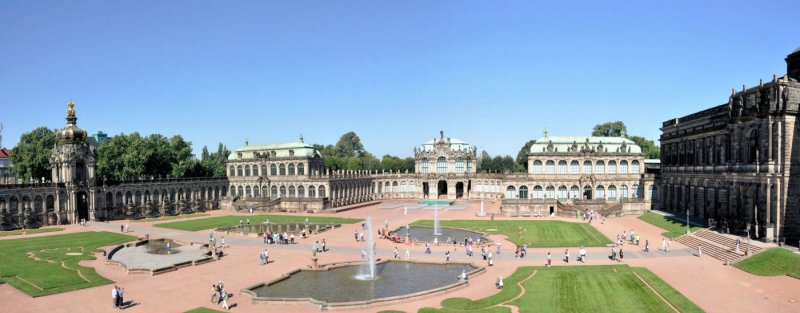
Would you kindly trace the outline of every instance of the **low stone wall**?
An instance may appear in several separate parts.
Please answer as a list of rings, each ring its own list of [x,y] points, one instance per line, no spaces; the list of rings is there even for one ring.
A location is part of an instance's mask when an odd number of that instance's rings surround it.
[[[452,284],[437,288],[406,295],[375,299],[363,301],[332,303],[316,300],[312,298],[284,298],[258,297],[253,290],[263,286],[269,286],[291,277],[291,275],[301,271],[326,271],[341,267],[361,265],[362,263],[358,261],[353,262],[333,263],[323,265],[316,269],[310,268],[298,268],[270,281],[253,285],[240,290],[240,294],[250,296],[253,304],[311,304],[318,307],[321,310],[335,310],[360,309],[376,307],[408,301],[413,301],[438,295],[447,292],[467,287],[468,281],[459,281]],[[375,264],[380,264],[388,262],[403,262],[423,264],[468,264],[475,268],[475,269],[467,273],[469,278],[485,273],[486,269],[482,266],[475,263],[461,262],[433,262],[417,260],[380,260]]]

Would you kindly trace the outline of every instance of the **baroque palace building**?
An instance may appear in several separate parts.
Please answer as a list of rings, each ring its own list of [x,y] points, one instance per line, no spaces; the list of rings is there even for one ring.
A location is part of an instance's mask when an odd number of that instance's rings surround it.
[[[685,116],[665,121],[661,130],[661,158],[662,168],[659,183],[664,195],[658,206],[666,210],[671,210],[719,223],[736,232],[748,232],[753,237],[767,241],[794,242],[800,238],[800,159],[799,127],[796,121],[800,106],[800,49],[797,49],[785,59],[787,63],[787,74],[749,88],[743,86],[740,91],[734,90],[726,103]]]

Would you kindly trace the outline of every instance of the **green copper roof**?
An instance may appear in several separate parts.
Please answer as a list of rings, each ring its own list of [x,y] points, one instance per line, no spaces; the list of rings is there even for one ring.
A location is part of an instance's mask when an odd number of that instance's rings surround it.
[[[464,141],[452,138],[449,138],[450,149],[454,151],[461,150],[465,150],[470,149],[470,145]],[[435,144],[439,140],[431,140],[426,142],[421,145],[421,149],[425,151],[435,151]]]
[[[320,156],[319,152],[314,149],[312,145],[307,144],[301,141],[295,142],[268,144],[263,144],[247,145],[236,149],[229,156],[228,160],[236,160],[240,159],[239,155],[241,154],[241,159],[247,159],[254,158],[256,153],[268,154],[270,158],[300,157],[303,158],[314,157],[315,155]]]
[[[530,147],[530,153],[539,153],[548,152],[548,146],[552,143],[554,152],[569,152],[569,150],[574,144],[577,145],[579,150],[587,144],[591,150],[592,146],[596,149],[601,143],[604,151],[611,153],[617,153],[624,142],[626,147],[627,153],[642,153],[641,148],[631,140],[620,137],[600,137],[578,136],[549,136],[537,139],[535,144]]]

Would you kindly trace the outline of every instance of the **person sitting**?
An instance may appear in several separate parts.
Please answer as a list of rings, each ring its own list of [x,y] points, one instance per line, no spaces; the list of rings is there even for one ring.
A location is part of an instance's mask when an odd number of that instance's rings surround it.
[[[496,284],[497,289],[502,289],[504,286],[503,280],[502,276],[499,276],[497,281]]]

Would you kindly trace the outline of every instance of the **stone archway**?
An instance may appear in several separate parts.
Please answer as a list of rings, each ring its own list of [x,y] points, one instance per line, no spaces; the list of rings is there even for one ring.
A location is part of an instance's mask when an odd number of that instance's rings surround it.
[[[459,199],[463,197],[464,193],[464,183],[462,182],[457,182],[456,185],[456,198]]]
[[[443,180],[439,180],[437,184],[437,200],[441,195],[445,195],[443,196],[447,197],[448,191],[447,181]]]
[[[82,219],[89,220],[88,197],[85,191],[81,191],[76,193],[76,214],[77,220],[71,222],[75,223],[80,222]]]

